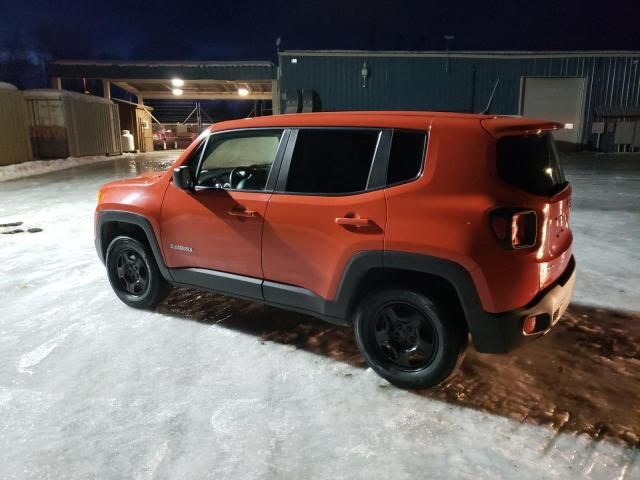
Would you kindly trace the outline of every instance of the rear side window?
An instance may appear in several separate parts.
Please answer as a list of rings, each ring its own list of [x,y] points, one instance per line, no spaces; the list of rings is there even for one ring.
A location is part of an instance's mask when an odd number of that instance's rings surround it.
[[[394,130],[392,139],[387,176],[387,185],[390,185],[410,180],[417,177],[420,173],[425,153],[426,139],[426,133],[422,132],[417,132]]]
[[[287,180],[286,191],[290,192],[316,194],[342,194],[363,191],[366,187],[379,136],[379,131],[359,130],[320,130],[322,129],[299,130],[290,165]]]
[[[515,187],[533,194],[550,197],[562,190],[567,184],[564,174],[559,161],[553,138],[551,134],[523,136],[509,136],[499,139],[497,145],[497,171],[502,180]]]

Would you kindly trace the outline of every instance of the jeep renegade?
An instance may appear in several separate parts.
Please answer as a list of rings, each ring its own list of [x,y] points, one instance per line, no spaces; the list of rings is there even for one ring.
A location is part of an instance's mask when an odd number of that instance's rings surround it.
[[[478,352],[503,353],[547,333],[565,312],[573,292],[575,273],[569,217],[571,190],[559,163],[552,134],[561,124],[513,117],[428,112],[348,112],[280,115],[219,123],[199,136],[166,173],[114,182],[101,187],[95,218],[95,244],[116,295],[128,306],[153,309],[166,295],[171,285],[194,287],[305,313],[339,325],[354,325],[357,344],[371,367],[390,382],[404,388],[432,387],[447,378],[462,360],[469,338]]]

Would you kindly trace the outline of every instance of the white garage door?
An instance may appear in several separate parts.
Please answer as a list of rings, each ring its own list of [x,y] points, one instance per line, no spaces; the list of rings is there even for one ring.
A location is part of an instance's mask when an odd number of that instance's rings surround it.
[[[521,114],[527,117],[561,122],[567,126],[564,130],[554,133],[554,137],[558,140],[574,143],[578,143],[582,124],[582,117],[584,97],[585,78],[556,78],[524,77],[522,87]]]

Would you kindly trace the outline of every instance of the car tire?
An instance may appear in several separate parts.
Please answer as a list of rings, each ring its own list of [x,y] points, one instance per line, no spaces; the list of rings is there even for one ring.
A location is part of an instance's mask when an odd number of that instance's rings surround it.
[[[106,266],[110,283],[117,297],[131,307],[142,309],[152,309],[166,297],[171,289],[170,284],[162,277],[154,257],[149,248],[137,240],[126,236],[118,236],[111,241],[106,254]]]
[[[444,381],[462,363],[468,340],[468,335],[465,323],[456,317],[455,309],[449,309],[443,304],[438,304],[425,294],[408,289],[379,289],[366,296],[356,311],[354,323],[355,336],[359,349],[372,369],[391,383],[399,387],[409,389],[427,388],[435,386]]]

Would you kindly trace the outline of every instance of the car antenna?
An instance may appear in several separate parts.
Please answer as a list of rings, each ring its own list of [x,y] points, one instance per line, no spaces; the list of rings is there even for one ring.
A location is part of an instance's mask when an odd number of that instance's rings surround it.
[[[499,84],[500,78],[498,77],[495,82],[491,93],[487,104],[484,110],[479,113],[483,114],[488,114],[492,105],[492,104],[498,84]]]

